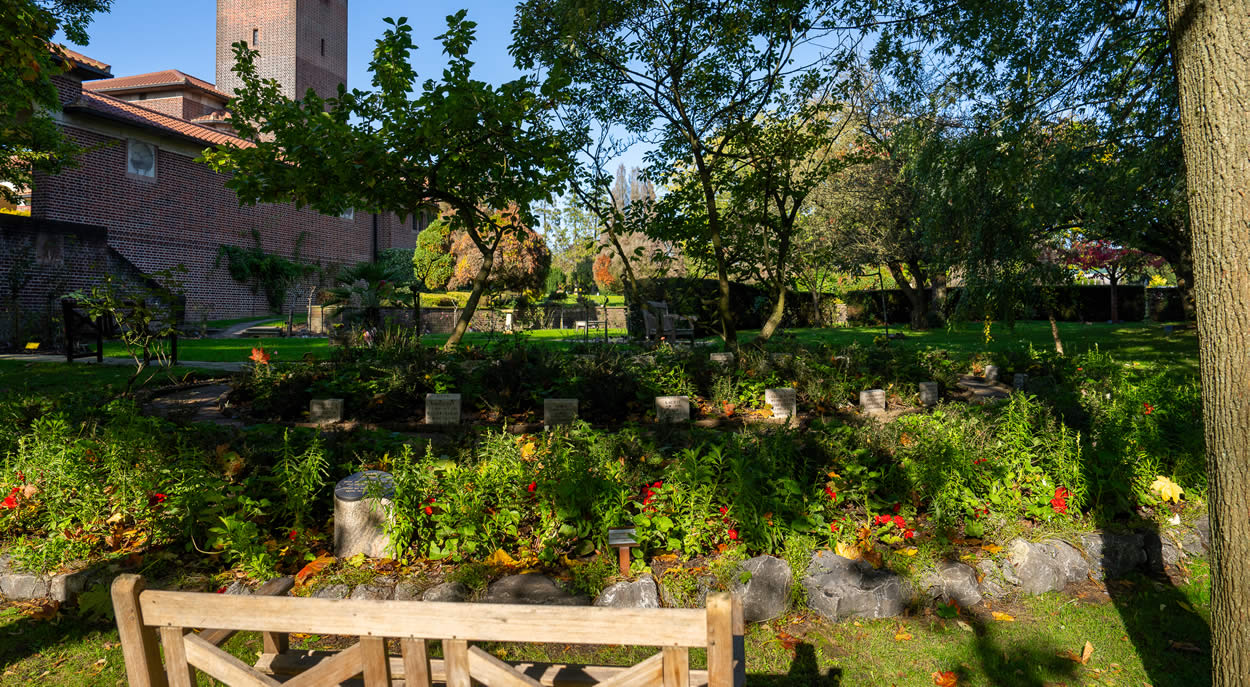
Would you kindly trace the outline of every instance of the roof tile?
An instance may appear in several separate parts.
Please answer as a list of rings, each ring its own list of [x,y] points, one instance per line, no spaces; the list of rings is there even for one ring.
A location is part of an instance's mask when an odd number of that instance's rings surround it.
[[[76,101],[65,106],[66,110],[95,113],[102,116],[129,122],[140,126],[144,126],[201,142],[207,145],[230,145],[238,147],[254,147],[251,141],[136,105],[135,102],[125,101],[103,94],[84,90],[81,97]]]

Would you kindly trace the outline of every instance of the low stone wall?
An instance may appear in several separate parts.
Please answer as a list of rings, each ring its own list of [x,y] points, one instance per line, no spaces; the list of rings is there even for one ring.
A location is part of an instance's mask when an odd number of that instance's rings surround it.
[[[514,329],[574,329],[577,321],[602,321],[606,317],[609,328],[626,328],[626,307],[598,307],[586,308],[575,306],[541,305],[522,314],[510,309],[502,310],[479,309],[475,311],[470,325],[472,331],[507,331],[510,314]],[[463,309],[439,307],[421,307],[419,316],[414,308],[382,308],[380,312],[382,321],[394,325],[412,327],[419,321],[423,333],[451,333]],[[334,324],[353,321],[364,312],[358,308],[336,308],[332,306],[313,306],[309,315],[310,332],[325,335]]]

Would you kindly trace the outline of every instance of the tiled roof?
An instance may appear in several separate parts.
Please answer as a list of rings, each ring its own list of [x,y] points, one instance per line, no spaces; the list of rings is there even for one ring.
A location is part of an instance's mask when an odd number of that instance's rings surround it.
[[[197,88],[219,97],[224,101],[229,99],[229,95],[218,90],[214,84],[173,69],[149,73],[99,80],[84,84],[85,89],[104,92],[135,90],[150,88],[177,86]]]
[[[210,128],[139,106],[133,102],[125,101],[103,94],[84,90],[78,100],[65,106],[67,111],[91,114],[135,125],[158,130],[168,134],[210,145],[230,145],[240,147],[252,147],[254,144],[247,140]]]
[[[231,119],[231,115],[229,111],[222,109],[217,109],[198,117],[193,118],[189,121],[196,122],[226,122]]]
[[[110,74],[111,67],[110,65],[86,56],[76,51],[72,50],[61,44],[52,44],[67,57],[80,65],[106,74]]]

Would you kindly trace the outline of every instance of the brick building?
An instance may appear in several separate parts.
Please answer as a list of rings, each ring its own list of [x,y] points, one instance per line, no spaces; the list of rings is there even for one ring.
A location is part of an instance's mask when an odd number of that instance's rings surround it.
[[[387,248],[412,249],[423,219],[355,212],[333,217],[284,203],[242,207],[223,176],[194,161],[207,146],[251,145],[233,134],[226,109],[227,92],[236,86],[229,71],[233,56],[230,44],[239,40],[254,42],[261,55],[262,76],[282,81],[291,97],[310,87],[329,96],[346,80],[346,0],[218,0],[217,71],[219,86],[172,69],[114,79],[108,65],[71,52],[75,68],[56,79],[63,109],[54,113],[65,134],[86,149],[76,168],[59,174],[36,176],[32,197],[32,219],[97,226],[106,230],[108,244],[129,262],[147,273],[181,264],[186,267],[188,317],[214,319],[266,312],[265,296],[233,280],[218,256],[221,244],[251,246],[258,231],[264,252],[319,263],[325,270],[290,292],[287,307],[300,307],[318,280],[324,283],[333,267],[368,261]]]

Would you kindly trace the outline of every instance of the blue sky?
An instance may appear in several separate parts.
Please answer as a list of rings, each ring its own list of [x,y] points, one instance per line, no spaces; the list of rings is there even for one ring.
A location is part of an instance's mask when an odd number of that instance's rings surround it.
[[[111,65],[115,77],[174,68],[209,81],[215,81],[215,1],[117,0],[111,12],[96,17],[89,28],[90,45],[70,47]],[[446,30],[445,17],[467,6],[470,19],[478,23],[477,41],[471,53],[477,77],[495,84],[518,76],[507,50],[516,2],[507,0],[479,2],[426,0],[419,3],[394,0],[349,0],[349,27],[348,86],[366,88],[369,84],[368,65],[375,39],[384,31],[383,17],[408,17],[419,48],[413,59],[421,78],[439,75],[445,63],[438,43],[433,38]]]

